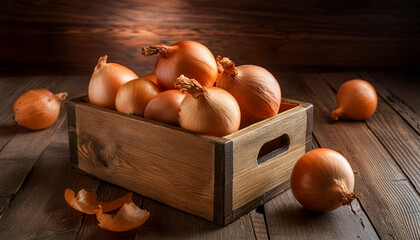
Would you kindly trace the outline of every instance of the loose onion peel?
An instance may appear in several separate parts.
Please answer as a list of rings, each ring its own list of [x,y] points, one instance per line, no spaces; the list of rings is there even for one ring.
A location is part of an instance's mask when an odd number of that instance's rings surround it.
[[[97,194],[89,192],[83,189],[78,192],[76,197],[74,191],[70,189],[65,189],[65,199],[68,204],[75,209],[86,214],[96,214],[99,210],[101,206],[103,212],[109,212],[121,207],[125,203],[132,202],[132,197],[133,193],[129,193],[120,198],[110,202],[101,202],[97,200]]]
[[[150,212],[141,209],[132,202],[129,203],[125,203],[119,210],[116,215],[104,214],[101,207],[96,215],[98,222],[100,223],[97,225],[106,230],[117,232],[128,231],[136,228],[142,225],[147,221],[150,216]]]

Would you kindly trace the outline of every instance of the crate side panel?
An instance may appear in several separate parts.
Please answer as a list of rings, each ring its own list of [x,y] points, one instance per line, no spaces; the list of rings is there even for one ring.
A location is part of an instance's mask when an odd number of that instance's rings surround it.
[[[214,183],[214,145],[211,141],[183,132],[156,125],[133,118],[127,117],[108,111],[104,111],[84,105],[77,105],[76,112],[78,151],[78,167],[82,170],[104,180],[136,192],[140,194],[209,220],[213,219]]]
[[[242,136],[233,139],[233,194],[232,209],[234,210],[239,208],[268,191],[289,180],[292,168],[297,160],[305,153],[307,124],[307,119],[306,108],[302,107],[295,107],[294,111],[290,111],[288,115],[282,118],[279,118],[255,129]],[[257,161],[259,151],[264,144],[284,134],[288,134],[290,141],[289,147],[286,152],[259,165]]]

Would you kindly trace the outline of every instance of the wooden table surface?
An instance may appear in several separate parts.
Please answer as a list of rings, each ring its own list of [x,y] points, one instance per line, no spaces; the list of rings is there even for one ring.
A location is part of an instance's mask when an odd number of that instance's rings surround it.
[[[94,216],[82,214],[69,207],[63,198],[65,189],[70,188],[76,191],[83,188],[97,192],[100,200],[111,200],[121,196],[128,191],[78,172],[70,166],[67,132],[66,112],[64,107],[55,125],[41,131],[31,131],[15,125],[12,119],[12,104],[19,95],[30,89],[48,87],[54,92],[67,91],[70,98],[86,95],[89,76],[66,76],[0,77],[0,239],[379,239],[420,239],[420,140],[420,95],[419,72],[373,72],[320,73],[288,73],[272,72],[280,82],[284,97],[314,103],[313,148],[324,147],[333,149],[341,153],[347,158],[355,173],[355,191],[362,196],[350,205],[322,215],[304,210],[294,198],[290,189],[229,225],[222,227],[136,194],[133,199],[136,204],[151,212],[151,218],[140,228],[122,233],[107,232],[98,227]],[[335,92],[341,83],[354,78],[362,78],[372,83],[380,97],[378,107],[374,115],[366,121],[345,121],[333,122],[328,119],[328,114],[335,106]]]

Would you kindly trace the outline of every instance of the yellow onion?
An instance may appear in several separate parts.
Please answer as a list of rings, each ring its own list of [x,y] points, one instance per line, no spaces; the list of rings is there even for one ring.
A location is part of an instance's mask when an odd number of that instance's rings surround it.
[[[160,90],[153,82],[145,79],[136,79],[131,81],[130,81],[121,86],[117,93],[115,100],[115,104],[117,111],[129,114],[142,116],[146,107],[150,100],[158,94]]]
[[[337,152],[326,148],[319,148],[311,151],[305,154],[298,160],[293,169],[290,182],[292,191],[299,203],[309,210],[320,212],[328,212],[345,205],[349,205],[358,196],[353,192],[354,186],[354,175],[351,166],[343,156]]]
[[[50,126],[55,122],[58,117],[60,110],[60,105],[61,101],[65,99],[69,95],[65,92],[56,94],[55,95],[47,89],[41,89],[30,90],[21,95],[15,102],[13,106],[14,120],[20,125],[27,128],[34,130],[38,130],[46,128]]]
[[[230,59],[226,58],[221,59],[218,56],[218,65],[221,72],[216,83],[216,86],[224,89],[233,95],[239,104],[241,112],[241,128],[245,127],[278,114],[281,101],[281,92],[279,84],[272,74],[265,69],[261,67],[253,65],[242,65],[235,68],[235,65]]]
[[[336,97],[338,108],[333,111],[330,116],[331,119],[336,120],[342,115],[344,115],[351,119],[356,120],[364,120],[368,118],[375,112],[377,105],[378,98],[375,90],[373,86],[369,83],[363,80],[358,79],[354,79],[346,82],[341,85],[337,93]]]
[[[156,75],[159,87],[163,90],[174,89],[174,84],[177,78],[182,74],[189,78],[194,78],[203,86],[212,86],[217,79],[218,73],[216,62],[214,56],[206,46],[194,41],[182,41],[169,46],[163,44],[150,46],[142,48],[142,54],[148,56],[160,53],[155,66],[155,75]]]
[[[114,63],[107,63],[107,56],[105,55],[99,59],[89,83],[88,93],[89,97],[89,102],[95,105],[111,109],[115,109],[115,99],[118,89],[125,83],[131,80],[139,78],[136,74],[129,69],[121,65]]]
[[[211,135],[221,137],[237,131],[240,125],[240,111],[238,103],[233,96],[223,89],[215,87],[203,87],[200,83],[193,79],[190,79],[182,75],[176,81],[175,86],[183,92],[187,92],[188,93],[180,104],[179,117],[179,123],[182,128],[197,132]]]
[[[160,93],[156,95],[153,99],[151,99],[144,111],[144,117],[150,119],[169,124],[178,125],[179,109],[180,105],[184,98],[186,94],[182,93],[178,90],[172,89],[173,90],[168,90]]]
[[[155,85],[159,86],[157,80],[156,76],[153,72],[153,74],[148,75],[144,77],[143,78],[153,82],[154,84],[155,82]]]

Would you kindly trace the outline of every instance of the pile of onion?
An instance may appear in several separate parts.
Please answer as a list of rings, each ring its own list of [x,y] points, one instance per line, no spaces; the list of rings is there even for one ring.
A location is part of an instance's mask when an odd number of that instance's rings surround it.
[[[99,59],[90,80],[88,89],[89,101],[92,104],[103,107],[111,109],[115,109],[115,100],[118,89],[125,83],[138,77],[134,72],[127,68],[121,65],[114,63],[107,63],[107,56],[105,55]]]
[[[234,132],[238,130],[240,125],[240,117],[241,117],[239,105],[233,96],[223,89],[216,87],[204,87],[197,81],[181,75],[176,81],[175,86],[183,92],[188,93],[180,104],[179,115],[179,123],[181,127],[193,131],[220,137]]]
[[[377,105],[378,98],[375,90],[373,86],[369,83],[363,80],[358,79],[354,79],[346,82],[341,85],[337,93],[336,97],[338,108],[333,111],[330,116],[332,120],[337,120],[342,115],[344,115],[351,119],[356,120],[364,120],[368,118],[375,112]]]
[[[115,104],[117,111],[125,113],[134,115],[143,116],[144,111],[150,100],[156,96],[161,90],[151,81],[142,78],[129,81],[120,87],[117,93],[115,100]]]
[[[148,56],[160,53],[155,66],[155,73],[159,87],[164,90],[174,89],[174,84],[177,78],[182,74],[189,78],[195,79],[203,86],[212,86],[216,80],[218,75],[218,71],[215,59],[213,55],[207,47],[195,41],[182,41],[169,46],[163,44],[149,46],[142,49],[142,54]]]
[[[224,89],[233,95],[239,104],[241,112],[241,128],[245,127],[265,119],[276,115],[279,111],[281,100],[281,92],[279,84],[272,74],[265,69],[261,67],[253,65],[243,65],[236,67],[234,63],[229,58],[221,58],[219,55],[217,62],[221,72],[216,83],[216,86]]]
[[[349,205],[358,196],[353,192],[354,186],[354,174],[350,165],[344,157],[337,152],[330,149],[320,148],[311,151],[305,154],[298,160],[293,169],[291,177],[291,188],[295,197],[302,206],[309,210],[319,212],[328,212],[345,205]]]
[[[68,95],[66,92],[54,94],[47,89],[41,89],[30,90],[21,95],[15,102],[13,106],[14,119],[16,123],[22,126],[32,130],[38,130],[46,128],[52,125],[57,119],[59,115],[60,109],[60,105],[61,101],[65,99]]]

